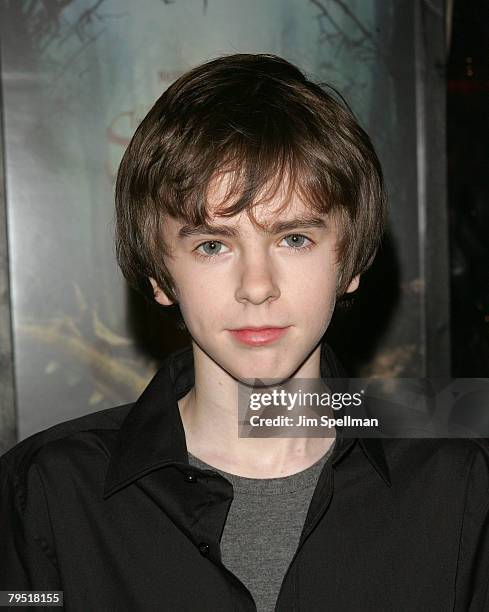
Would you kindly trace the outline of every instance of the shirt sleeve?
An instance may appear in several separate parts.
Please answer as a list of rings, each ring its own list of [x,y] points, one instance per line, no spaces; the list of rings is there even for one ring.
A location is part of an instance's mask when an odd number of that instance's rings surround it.
[[[10,465],[4,460],[0,460],[0,590],[62,590],[52,536],[48,510],[40,475],[36,465],[31,465],[23,478],[14,473]]]
[[[467,486],[464,513],[459,545],[459,561],[457,571],[456,597],[454,611],[459,612],[481,612],[489,610],[489,444],[481,444],[476,450],[474,454]]]

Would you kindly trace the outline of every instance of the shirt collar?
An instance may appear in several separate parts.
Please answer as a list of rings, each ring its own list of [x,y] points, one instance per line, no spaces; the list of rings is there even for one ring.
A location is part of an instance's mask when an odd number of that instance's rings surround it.
[[[194,368],[192,347],[188,346],[169,355],[142,394],[132,407],[123,421],[119,430],[107,469],[104,488],[104,499],[137,479],[167,463],[179,462],[188,464],[188,458],[184,428],[181,419],[177,401],[189,391],[194,384]],[[387,485],[391,485],[388,466],[381,440],[377,438],[358,438],[359,443],[368,459]],[[321,347],[320,369],[322,378],[346,378],[346,374],[328,344],[323,340]],[[333,466],[337,463],[353,445],[357,439],[344,437],[340,428],[336,428],[337,439],[332,457]]]

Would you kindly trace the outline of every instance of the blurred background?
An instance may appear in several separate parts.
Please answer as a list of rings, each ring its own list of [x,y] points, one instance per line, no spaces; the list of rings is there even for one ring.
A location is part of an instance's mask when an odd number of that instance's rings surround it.
[[[169,316],[129,290],[116,265],[113,244],[113,193],[116,168],[136,127],[161,92],[190,67],[227,52],[270,52],[286,57],[318,81],[330,83],[342,92],[373,140],[384,168],[390,203],[389,231],[373,267],[363,278],[353,300],[338,308],[326,336],[351,376],[400,377],[486,377],[489,364],[489,312],[487,128],[489,84],[487,49],[489,4],[482,0],[255,0],[79,0],[3,0],[0,27],[1,104],[0,189],[0,453],[27,436],[61,421],[137,399],[166,354],[189,343],[188,335],[176,329]]]

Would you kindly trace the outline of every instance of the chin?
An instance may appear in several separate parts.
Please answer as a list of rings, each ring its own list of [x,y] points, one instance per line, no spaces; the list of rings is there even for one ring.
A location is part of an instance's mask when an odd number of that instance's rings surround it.
[[[249,384],[257,379],[261,380],[265,384],[278,384],[290,378],[301,364],[292,363],[293,360],[287,360],[288,363],[281,362],[280,364],[260,363],[258,356],[251,365],[251,363],[245,364],[241,367],[233,367],[229,373],[237,380],[245,384]]]

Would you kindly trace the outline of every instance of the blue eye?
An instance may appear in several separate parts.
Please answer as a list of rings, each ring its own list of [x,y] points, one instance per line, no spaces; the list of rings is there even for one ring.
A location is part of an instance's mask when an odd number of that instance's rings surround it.
[[[205,242],[202,246],[204,250],[204,252],[208,255],[213,255],[219,252],[222,245],[222,244],[216,241]]]
[[[217,240],[209,240],[200,244],[194,251],[195,255],[202,260],[207,260],[216,259],[218,255],[222,255],[228,252],[229,249],[221,242]],[[299,234],[291,234],[283,238],[281,242],[286,241],[289,248],[288,253],[295,253],[307,251],[313,247],[316,244],[306,236]],[[223,251],[223,247],[228,250]]]
[[[288,245],[294,249],[299,250],[306,249],[313,245],[311,240],[305,236],[298,234],[291,234],[291,235],[284,237],[283,240],[287,241]],[[305,241],[308,241],[308,244],[305,244]]]
[[[220,254],[223,246],[225,246],[220,241],[216,241],[207,241],[198,246],[195,252],[199,257],[204,258],[209,258],[214,256]]]

